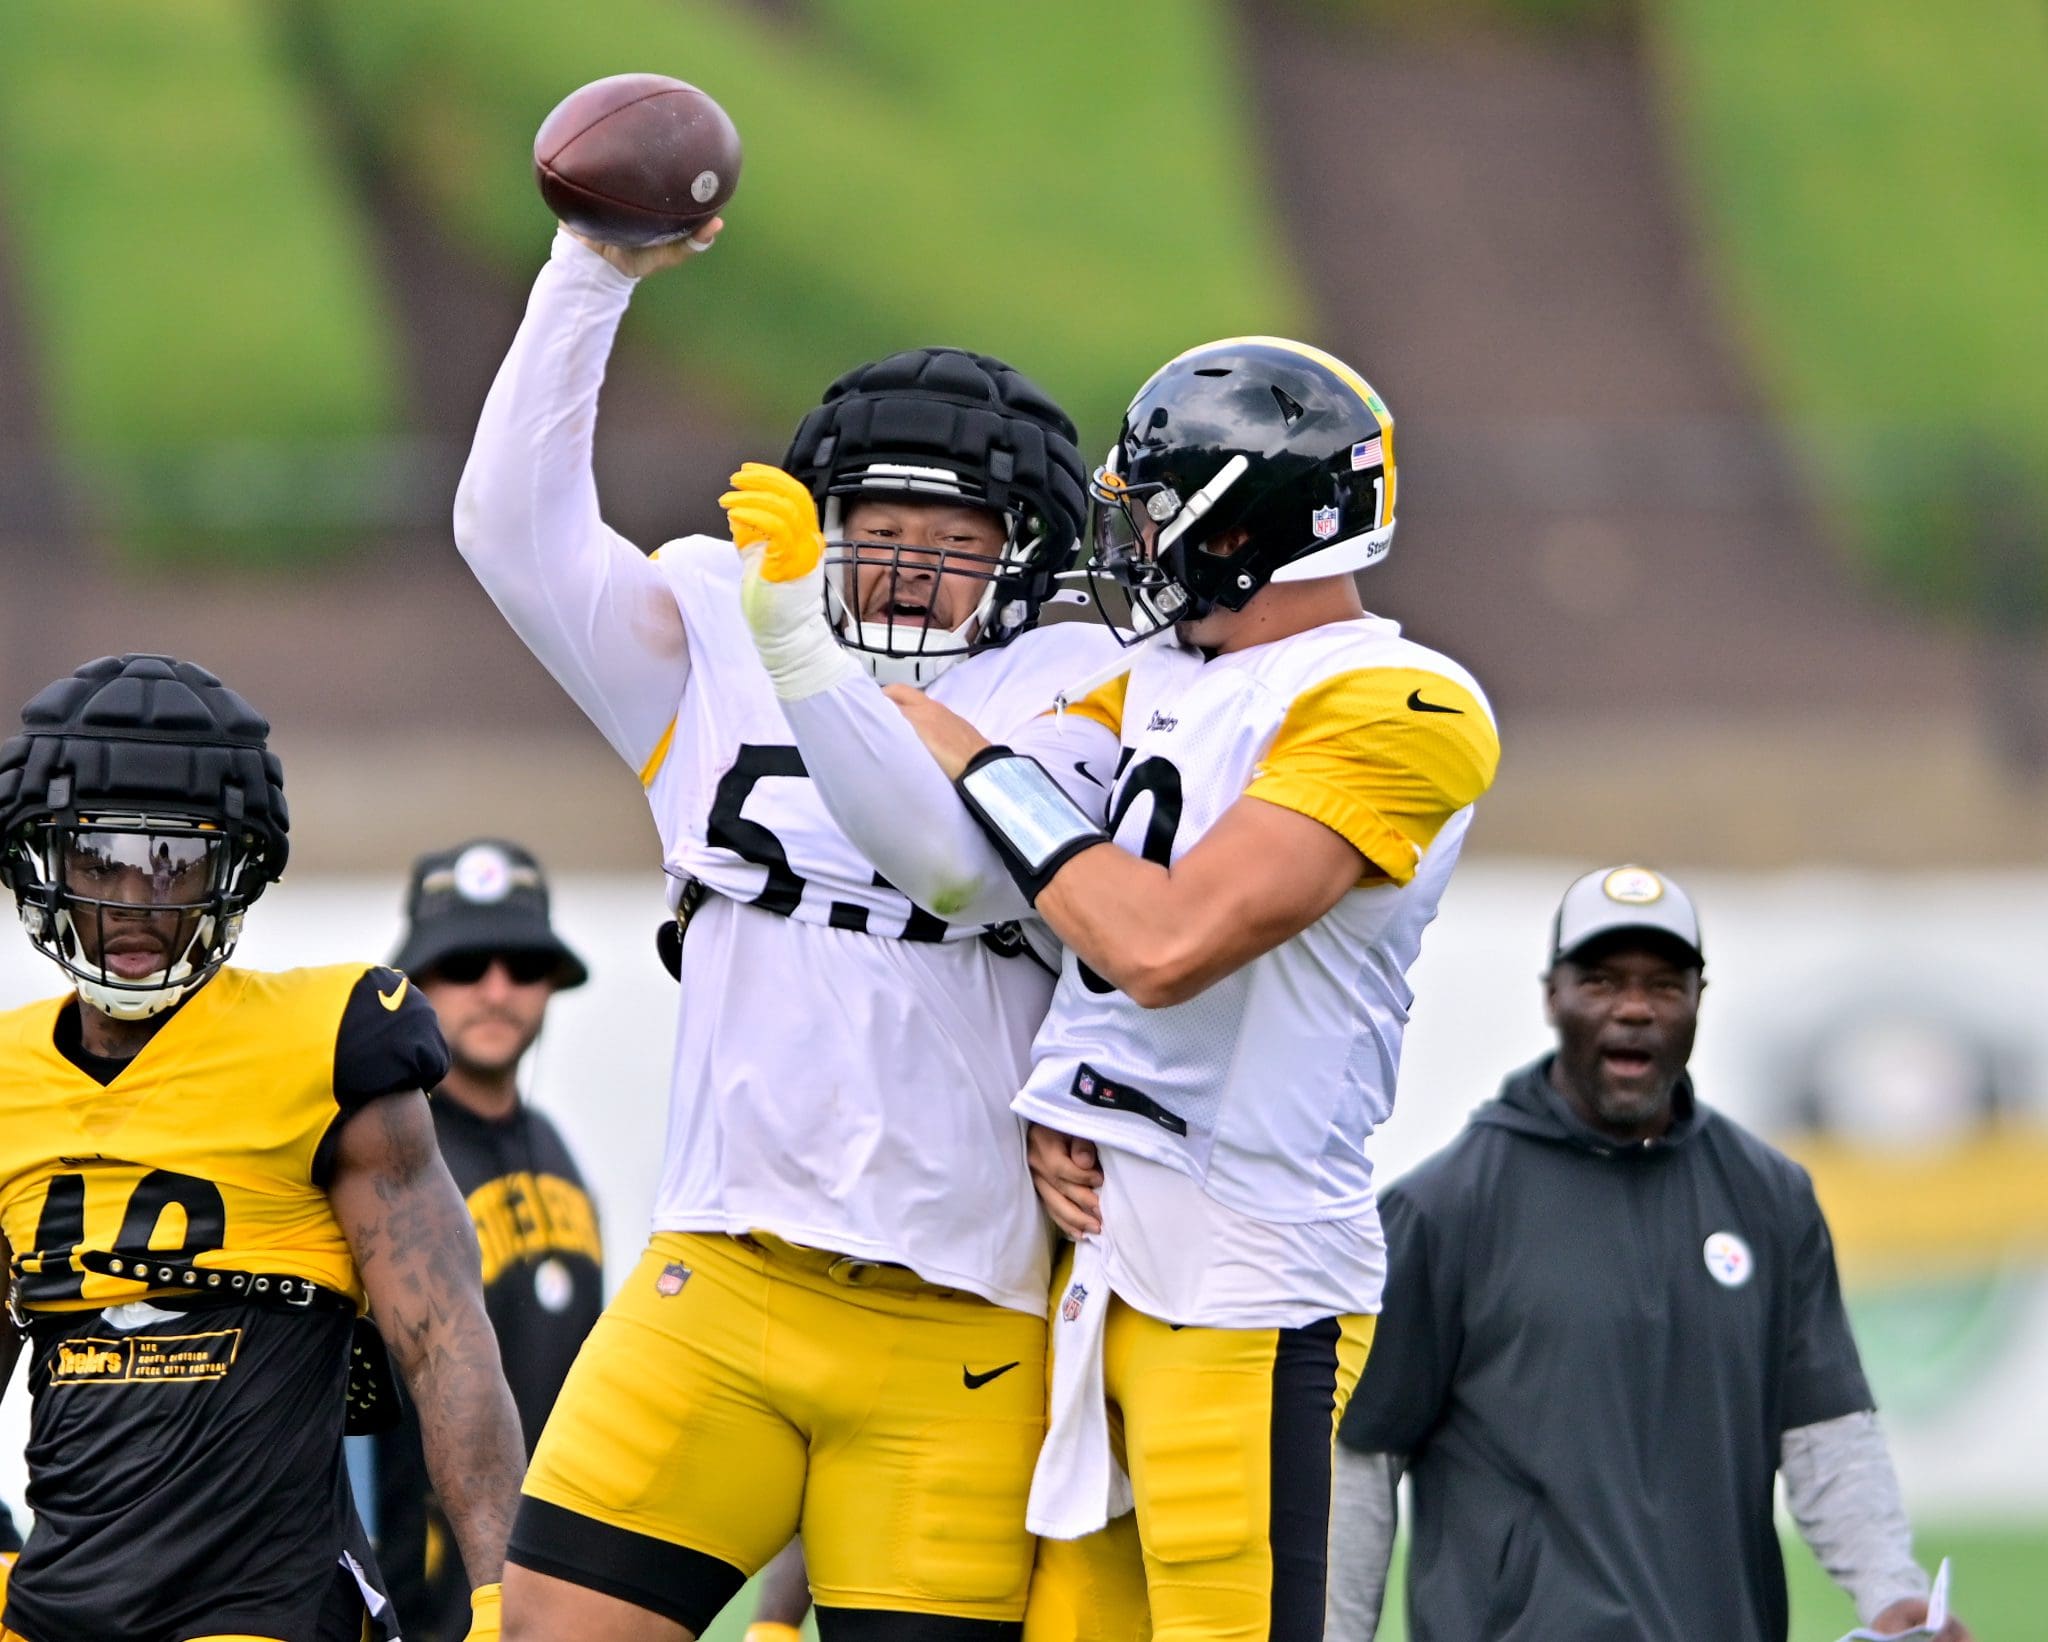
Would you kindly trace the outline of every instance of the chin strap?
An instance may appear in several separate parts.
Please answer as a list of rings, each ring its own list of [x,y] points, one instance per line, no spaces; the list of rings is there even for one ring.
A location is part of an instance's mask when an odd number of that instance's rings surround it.
[[[186,956],[158,971],[148,981],[118,987],[92,979],[60,956],[56,960],[70,978],[81,1000],[112,1019],[127,1021],[147,1019],[173,1008],[203,978],[203,969]],[[56,941],[74,954],[82,953],[69,911],[58,912]],[[213,918],[201,918],[187,950],[205,950],[213,935]]]
[[[74,977],[75,990],[83,1001],[101,1013],[120,1021],[135,1021],[151,1018],[170,1009],[180,1002],[190,989],[191,981],[169,983],[144,991],[117,989]]]
[[[850,657],[881,685],[906,684],[923,689],[967,656],[966,643],[979,618],[975,615],[957,629],[936,636],[951,641],[955,647],[933,654],[897,652],[887,647],[892,639],[901,636],[903,628],[885,623],[856,623],[862,647],[849,647]]]

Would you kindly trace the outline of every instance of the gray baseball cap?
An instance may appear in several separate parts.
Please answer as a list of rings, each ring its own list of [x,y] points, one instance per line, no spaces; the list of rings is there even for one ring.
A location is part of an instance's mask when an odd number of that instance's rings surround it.
[[[1566,891],[1554,920],[1551,950],[1552,962],[1572,957],[1592,941],[1620,931],[1647,931],[1659,933],[1678,943],[1703,969],[1704,955],[1697,914],[1688,895],[1677,883],[1652,869],[1631,864],[1598,869],[1579,878]]]

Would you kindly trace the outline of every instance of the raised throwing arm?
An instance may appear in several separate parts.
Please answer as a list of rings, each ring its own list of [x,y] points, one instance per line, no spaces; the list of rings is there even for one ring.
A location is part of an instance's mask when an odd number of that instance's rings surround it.
[[[637,281],[564,230],[534,286],[525,317],[487,398],[454,506],[455,538],[464,558],[515,631],[576,701],[628,765],[642,768],[675,714],[689,668],[683,619],[658,565],[603,521],[591,464],[600,390],[615,333]]]

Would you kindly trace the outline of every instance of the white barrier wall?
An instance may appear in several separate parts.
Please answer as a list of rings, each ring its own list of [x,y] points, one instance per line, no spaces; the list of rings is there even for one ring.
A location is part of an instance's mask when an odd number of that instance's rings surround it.
[[[2048,875],[1887,878],[1818,872],[1783,876],[1683,875],[1702,912],[1711,978],[1694,1069],[1702,1097],[1812,1159],[1843,1250],[1864,1343],[1914,1504],[1948,1511],[2048,1513],[2048,1285],[2041,1276],[2048,1226]],[[598,1196],[614,1279],[638,1253],[659,1170],[675,987],[655,960],[652,935],[664,912],[658,875],[563,878],[555,884],[557,926],[591,965],[591,984],[558,1000],[528,1070],[531,1098],[559,1122]],[[1547,1043],[1538,987],[1556,896],[1585,863],[1472,864],[1462,868],[1414,977],[1417,994],[1397,1112],[1374,1147],[1384,1175],[1396,1174],[1456,1134],[1467,1112]],[[401,884],[392,878],[290,878],[253,912],[239,960],[266,968],[387,956],[396,941]],[[56,991],[59,978],[18,933],[0,932],[0,1008]],[[19,1503],[26,1398],[18,1382],[0,1409],[0,1496]]]

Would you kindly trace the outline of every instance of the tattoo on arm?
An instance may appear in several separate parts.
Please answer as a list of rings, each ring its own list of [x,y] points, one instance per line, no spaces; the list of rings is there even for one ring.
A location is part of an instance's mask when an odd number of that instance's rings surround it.
[[[372,1314],[414,1402],[430,1477],[456,1536],[472,1585],[498,1580],[524,1465],[523,1440],[482,1298],[480,1254],[471,1219],[439,1152],[424,1096],[413,1094],[376,1099],[349,1120],[342,1132],[330,1195],[369,1297]]]

